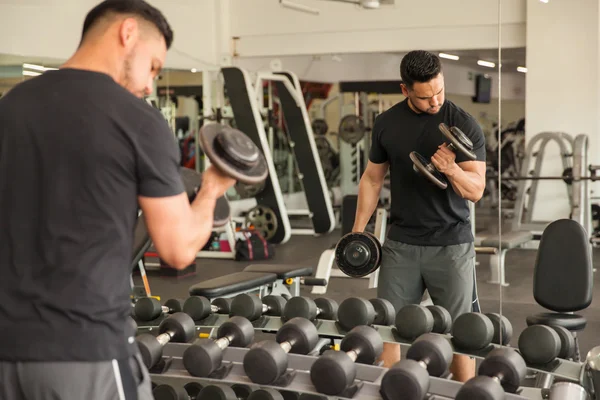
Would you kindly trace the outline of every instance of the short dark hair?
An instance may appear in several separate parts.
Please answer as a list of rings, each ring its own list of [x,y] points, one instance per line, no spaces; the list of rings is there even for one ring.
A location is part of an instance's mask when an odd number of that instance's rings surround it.
[[[428,51],[420,50],[414,50],[406,54],[402,59],[400,67],[401,80],[408,88],[412,88],[414,83],[418,82],[422,83],[427,82],[434,78],[442,72],[441,61],[437,55]]]
[[[165,39],[167,49],[169,49],[173,41],[173,32],[162,12],[143,0],[104,0],[92,9],[87,15],[84,22],[82,36],[82,41],[86,34],[97,22],[110,13],[121,14],[131,14],[145,20],[155,26]]]

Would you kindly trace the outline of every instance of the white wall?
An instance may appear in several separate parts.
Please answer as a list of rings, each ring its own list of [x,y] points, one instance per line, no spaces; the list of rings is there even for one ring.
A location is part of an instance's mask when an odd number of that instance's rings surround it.
[[[384,6],[377,10],[365,10],[351,4],[318,0],[292,0],[297,3],[319,9],[321,13],[317,16],[281,7],[276,0],[231,0],[231,35],[240,38],[237,47],[241,57],[283,55],[371,52],[390,51],[407,51],[415,48],[432,49],[477,49],[498,47],[498,0],[431,0],[427,1],[395,0],[396,5]],[[502,37],[503,47],[523,47],[525,43],[525,2],[521,0],[502,0]]]
[[[1,0],[0,5],[0,53],[33,57],[50,57],[65,60],[75,51],[79,42],[85,15],[101,0]],[[215,37],[216,22],[219,21],[219,3],[227,0],[148,0],[163,12],[171,24],[175,32],[175,39],[172,50],[168,54],[167,66],[182,68],[206,68],[206,66],[215,64],[218,58]]]
[[[331,56],[299,56],[277,57],[281,62],[282,69],[291,71],[297,74],[300,79],[319,82],[331,82],[365,80],[400,80],[399,67],[403,55],[385,54],[378,53],[376,54],[342,54],[336,62]],[[480,69],[471,68],[448,61],[444,61],[446,92],[451,94],[472,96],[475,92],[475,81],[470,78],[473,74],[484,72]],[[525,73],[502,72],[502,99],[524,99],[525,91]],[[253,72],[270,69],[271,57],[253,57],[251,58],[239,58],[234,61],[235,65]],[[488,73],[492,78],[492,97],[498,97],[498,74],[491,68]]]
[[[577,0],[577,8],[568,0],[550,1],[547,5],[536,0],[527,0],[527,63],[526,102],[527,138],[544,131],[563,131],[574,136],[580,133],[587,133],[590,138],[590,162],[596,164],[600,162],[598,133],[600,132],[598,115],[600,90],[598,82],[599,26],[599,0]],[[564,184],[560,182],[542,181],[539,186],[534,219],[545,220],[568,217],[569,211],[565,196],[557,196],[557,193],[564,193]],[[562,174],[562,169],[557,148],[553,146],[544,164],[542,174],[554,176]]]

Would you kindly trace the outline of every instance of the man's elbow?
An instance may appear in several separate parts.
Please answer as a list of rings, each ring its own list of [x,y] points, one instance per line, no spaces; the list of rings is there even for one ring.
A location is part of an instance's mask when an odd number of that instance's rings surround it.
[[[172,268],[178,270],[182,270],[188,267],[195,262],[197,252],[192,249],[172,249],[174,250],[162,253],[159,252],[161,260]]]

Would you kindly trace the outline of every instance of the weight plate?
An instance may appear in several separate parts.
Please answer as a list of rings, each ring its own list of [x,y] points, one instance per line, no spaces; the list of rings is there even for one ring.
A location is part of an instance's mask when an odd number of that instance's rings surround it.
[[[375,317],[373,323],[375,325],[390,326],[394,324],[395,316],[396,314],[395,309],[391,302],[385,299],[379,298],[375,298],[369,300],[373,306],[375,311]]]
[[[311,125],[314,135],[323,135],[327,134],[328,130],[328,126],[327,122],[323,119],[314,119],[316,120],[312,121]]]
[[[513,330],[512,325],[506,317],[501,315],[497,313],[485,313],[486,316],[491,320],[494,327],[494,334],[493,338],[492,343],[496,344],[505,345],[509,344],[512,338]],[[502,331],[499,330],[502,325]],[[500,333],[502,334],[500,338]]]
[[[446,178],[429,162],[422,156],[418,152],[412,151],[409,156],[413,163],[413,167],[416,172],[422,174],[437,186],[441,189],[446,189],[448,185]]]
[[[253,226],[255,230],[259,232],[263,237],[267,241],[274,237],[278,228],[278,221],[275,212],[271,208],[263,206],[257,206],[250,210],[249,210],[245,218],[245,222],[247,226]]]
[[[439,129],[447,140],[449,141],[454,150],[459,152],[466,156],[469,160],[476,160],[477,158],[476,154],[472,151],[473,147],[473,143],[459,128],[455,127],[450,128],[444,123],[439,123]]]
[[[505,391],[509,393],[516,393],[520,386],[521,382],[525,377],[527,369],[525,361],[521,355],[515,350],[508,348],[496,348],[489,353],[482,362],[478,370],[478,375],[493,377],[496,376],[502,376],[501,384]]]
[[[245,199],[249,198],[253,198],[260,194],[264,189],[266,185],[266,181],[261,182],[256,184],[246,184],[239,181],[234,185],[234,187],[237,193],[241,198]]]
[[[371,235],[355,232],[350,232],[342,237],[336,246],[335,251],[335,260],[338,267],[342,272],[351,277],[359,278],[367,275],[373,272],[379,268],[381,260],[379,242],[373,239]]]
[[[261,151],[251,139],[242,132],[236,129],[216,123],[211,123],[202,127],[199,134],[200,138],[200,145],[203,151],[214,165],[232,178],[247,184],[255,184],[264,181],[268,175],[268,169],[266,161]]]
[[[450,314],[444,307],[434,305],[426,306],[431,312],[433,316],[434,320],[434,324],[432,332],[439,334],[446,334],[450,332],[452,327],[452,319]]]
[[[355,115],[346,115],[341,119],[338,130],[339,130],[339,137],[344,141],[352,145],[355,145],[362,140],[366,132],[366,128],[362,119]]]

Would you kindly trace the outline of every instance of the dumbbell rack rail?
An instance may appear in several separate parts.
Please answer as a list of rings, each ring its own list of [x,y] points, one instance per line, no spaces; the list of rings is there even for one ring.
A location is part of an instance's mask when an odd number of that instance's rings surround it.
[[[190,344],[169,343],[165,347],[163,353],[163,359],[170,359],[170,366],[162,373],[150,373],[151,380],[156,384],[168,384],[175,387],[181,387],[190,382],[197,382],[203,385],[222,383],[230,384],[239,383],[254,386],[267,387],[300,393],[319,394],[312,385],[309,373],[311,365],[317,358],[312,356],[288,354],[288,372],[293,371],[293,375],[286,386],[276,386],[256,385],[245,375],[242,362],[245,355],[249,349],[245,348],[228,348],[224,350],[223,355],[224,364],[231,364],[231,369],[224,379],[214,378],[200,378],[191,376],[186,370],[183,364],[182,357],[184,351]],[[351,398],[359,400],[382,400],[379,390],[381,380],[387,369],[372,365],[356,364],[356,380],[358,389]],[[429,394],[435,395],[435,400],[449,400],[454,398],[462,384],[453,380],[431,377]],[[528,388],[521,388],[520,394],[506,394],[505,400],[539,400],[543,399],[541,389]],[[334,396],[338,398],[342,396]]]
[[[588,375],[584,373],[584,364],[562,359],[555,359],[551,363],[541,366],[526,366],[530,371],[552,375],[557,378],[580,384],[585,387],[591,386]],[[319,319],[314,321],[321,338],[341,339],[348,333],[336,321]],[[397,343],[405,350],[411,346],[411,341],[400,338],[396,332],[395,327],[389,326],[373,325],[385,343]],[[255,329],[264,332],[276,333],[283,324],[281,317],[271,316],[263,316],[252,322]],[[213,314],[202,321],[197,321],[197,329],[211,329],[210,336],[216,334],[215,329],[230,318],[225,314]],[[461,351],[451,342],[455,353],[482,359],[495,348],[503,346],[492,344],[483,349],[476,351]],[[158,328],[161,319],[144,323],[140,322],[138,326],[138,332],[151,331]],[[452,335],[443,335],[450,341]]]

